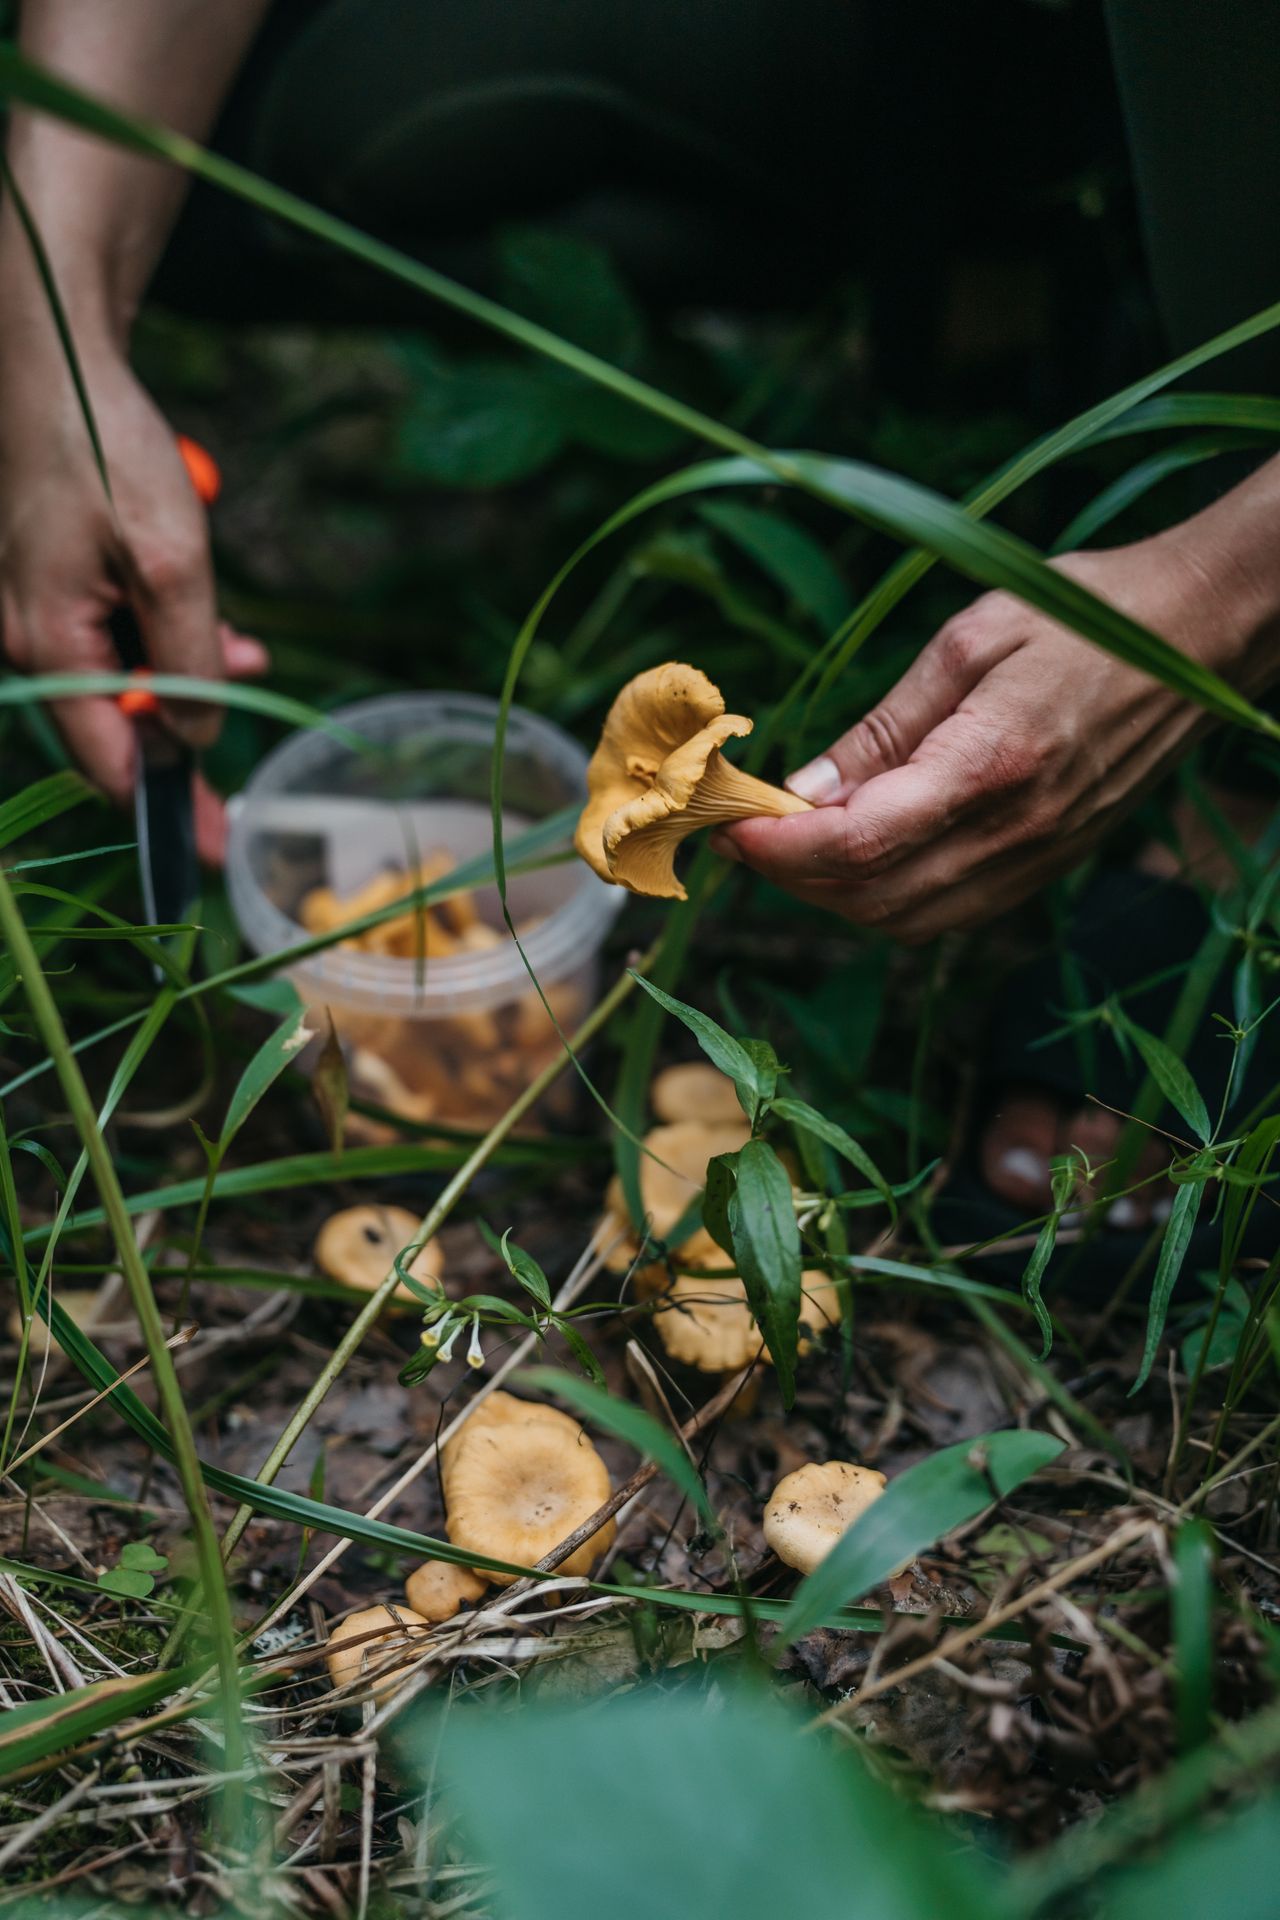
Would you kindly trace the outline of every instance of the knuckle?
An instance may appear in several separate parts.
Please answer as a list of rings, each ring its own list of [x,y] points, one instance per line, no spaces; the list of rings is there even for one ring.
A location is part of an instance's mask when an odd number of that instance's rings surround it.
[[[205,593],[209,581],[205,550],[201,544],[187,541],[170,541],[155,546],[138,556],[139,569],[148,592],[158,601],[196,597]]]
[[[969,678],[984,663],[989,651],[988,623],[983,611],[987,604],[984,598],[955,616],[939,632],[936,641],[942,668],[951,678]]]
[[[852,728],[851,743],[860,761],[889,768],[899,765],[905,757],[905,745],[900,724],[890,708],[882,705],[873,709]]]

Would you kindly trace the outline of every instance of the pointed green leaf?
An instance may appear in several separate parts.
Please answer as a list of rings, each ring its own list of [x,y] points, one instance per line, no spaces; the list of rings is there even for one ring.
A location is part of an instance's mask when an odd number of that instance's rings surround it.
[[[800,1240],[789,1176],[773,1150],[765,1141],[751,1140],[738,1153],[734,1189],[727,1206],[734,1261],[745,1286],[751,1310],[772,1357],[785,1407],[794,1403],[802,1265]]]
[[[1138,1392],[1148,1379],[1158,1351],[1172,1294],[1183,1265],[1205,1191],[1205,1182],[1213,1166],[1213,1155],[1203,1154],[1193,1163],[1201,1168],[1204,1178],[1177,1187],[1161,1247],[1149,1305],[1145,1345],[1138,1376],[1130,1390],[1130,1397]]]

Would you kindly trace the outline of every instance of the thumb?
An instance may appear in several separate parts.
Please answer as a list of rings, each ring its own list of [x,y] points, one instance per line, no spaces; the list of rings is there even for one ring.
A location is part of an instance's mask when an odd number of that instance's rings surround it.
[[[820,807],[842,803],[867,781],[906,764],[925,738],[947,719],[996,662],[1010,650],[1007,614],[1001,596],[987,595],[948,622],[922,650],[887,696],[823,754],[788,777],[785,784],[792,792]]]

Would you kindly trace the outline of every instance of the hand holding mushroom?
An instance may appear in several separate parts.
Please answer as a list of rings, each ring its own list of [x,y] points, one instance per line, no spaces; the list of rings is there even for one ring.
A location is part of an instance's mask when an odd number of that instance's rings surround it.
[[[754,723],[744,716],[727,714],[721,692],[696,668],[669,662],[636,676],[620,691],[611,708],[587,772],[588,798],[575,835],[576,851],[602,878],[648,896],[679,899],[688,897],[673,868],[677,847],[696,829],[766,815],[777,817],[811,811],[809,802],[759,780],[725,760],[720,750],[730,738],[749,735]]]

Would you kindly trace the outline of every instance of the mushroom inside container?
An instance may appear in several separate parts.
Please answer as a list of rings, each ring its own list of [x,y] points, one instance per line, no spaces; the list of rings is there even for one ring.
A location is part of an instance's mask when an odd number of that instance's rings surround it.
[[[318,730],[294,735],[265,760],[233,807],[226,871],[231,901],[246,940],[259,953],[279,952],[307,941],[323,895],[344,920],[413,888],[417,871],[487,860],[493,847],[488,793],[498,705],[483,698],[445,694],[385,698],[356,704],[332,716],[343,734]],[[490,1126],[558,1051],[561,1044],[503,921],[498,889],[491,879],[468,889],[465,897],[413,916],[407,953],[374,952],[364,942],[331,946],[290,964],[289,973],[322,1030],[330,1014],[347,1051],[353,1093],[411,1120],[474,1128]],[[537,716],[511,709],[504,760],[504,836],[510,864],[507,897],[526,955],[561,1026],[569,1033],[592,1003],[597,988],[599,950],[623,897],[574,860],[519,871],[521,837],[562,815],[563,827],[536,848],[536,859],[567,851],[585,790],[586,755],[565,733]],[[547,1097],[545,1112],[555,1114],[573,1094],[564,1078]]]

